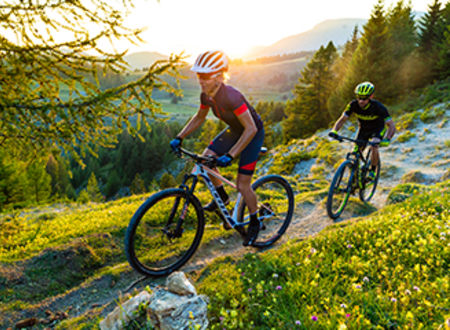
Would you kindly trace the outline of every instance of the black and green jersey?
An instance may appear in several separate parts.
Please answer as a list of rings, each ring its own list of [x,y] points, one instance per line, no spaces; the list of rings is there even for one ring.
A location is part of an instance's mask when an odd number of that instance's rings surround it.
[[[384,127],[385,122],[391,119],[387,109],[382,103],[376,100],[370,100],[366,107],[364,109],[360,107],[357,100],[353,100],[345,107],[344,114],[349,117],[353,112],[358,119],[360,126],[362,130],[372,130]]]

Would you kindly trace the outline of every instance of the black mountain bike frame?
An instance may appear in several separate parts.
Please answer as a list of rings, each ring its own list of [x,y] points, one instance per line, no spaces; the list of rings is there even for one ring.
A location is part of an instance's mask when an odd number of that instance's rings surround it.
[[[361,180],[360,175],[362,174],[358,171],[360,160],[365,164],[362,168],[366,167],[369,160],[364,156],[363,152],[365,148],[360,146],[370,145],[375,146],[379,145],[379,143],[362,140],[349,138],[344,136],[339,136],[335,138],[335,139],[341,142],[344,140],[346,140],[357,144],[354,151],[346,154],[346,159],[351,161],[353,165],[350,180],[352,184],[352,189],[351,193],[353,193],[357,186],[361,189],[365,187],[361,186],[364,184]]]

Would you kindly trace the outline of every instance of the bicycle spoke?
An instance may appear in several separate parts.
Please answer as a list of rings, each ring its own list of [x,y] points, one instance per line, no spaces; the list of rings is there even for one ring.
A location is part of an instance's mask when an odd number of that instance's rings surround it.
[[[338,218],[343,211],[347,203],[351,193],[352,187],[351,181],[352,179],[351,172],[352,174],[352,162],[346,161],[338,168],[331,184],[327,200],[327,212],[330,217],[334,219]]]
[[[203,218],[199,222],[199,218],[201,213],[199,205],[195,205],[187,200],[187,195],[182,190],[174,189],[168,192],[156,195],[149,208],[139,214],[134,222],[134,227],[127,232],[127,255],[132,266],[141,272],[150,275],[160,275],[171,272],[185,263],[194,252],[200,241],[203,230],[202,224]]]
[[[375,170],[376,175],[374,179],[369,179],[367,176],[369,171],[365,171],[363,181],[364,182],[363,186],[360,190],[360,193],[359,193],[361,201],[366,202],[368,202],[372,198],[375,193],[375,192],[379,178],[380,167],[380,163]]]
[[[261,228],[257,240],[253,245],[259,247],[267,246],[273,244],[286,230],[292,217],[294,206],[292,189],[288,183],[283,178],[274,175],[261,178],[255,182],[253,188],[257,196],[258,204],[258,217],[261,222]],[[242,214],[242,219],[249,219],[248,209],[243,204]]]

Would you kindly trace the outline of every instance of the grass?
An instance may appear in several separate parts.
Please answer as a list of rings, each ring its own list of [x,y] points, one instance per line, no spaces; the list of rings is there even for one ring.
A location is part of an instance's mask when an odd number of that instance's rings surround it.
[[[334,329],[401,328],[437,328],[443,325],[448,315],[445,307],[449,305],[448,242],[449,212],[448,208],[449,196],[442,191],[450,185],[448,181],[443,185],[434,187],[429,193],[415,196],[406,203],[393,205],[371,216],[332,226],[315,237],[299,243],[289,243],[277,250],[272,250],[265,253],[248,255],[242,260],[223,259],[214,263],[197,277],[198,291],[210,297],[210,312],[211,329],[270,328]]]
[[[270,162],[269,168],[269,173],[290,175],[297,164],[302,161],[312,159],[320,160],[329,165],[337,164],[339,160],[344,159],[345,154],[337,152],[338,143],[328,140],[330,139],[314,136],[305,140],[291,140],[288,145],[279,146],[273,150],[270,158],[262,161],[262,166],[266,165]],[[315,169],[320,173],[320,169]]]

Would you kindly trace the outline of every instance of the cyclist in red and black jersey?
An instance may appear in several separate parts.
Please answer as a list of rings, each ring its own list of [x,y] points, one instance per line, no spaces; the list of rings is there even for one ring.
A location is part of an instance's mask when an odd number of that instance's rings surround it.
[[[329,135],[332,137],[337,137],[337,131],[342,127],[349,117],[353,114],[358,118],[359,124],[359,129],[357,139],[367,141],[371,138],[373,142],[377,143],[381,146],[388,146],[392,137],[394,136],[396,130],[395,125],[386,108],[382,103],[373,98],[375,88],[373,84],[369,82],[364,82],[357,85],[355,89],[356,99],[350,102],[345,109],[341,117],[338,119]],[[371,161],[372,167],[368,177],[375,178],[375,169],[378,165],[379,157],[378,147],[372,146]],[[366,145],[360,145],[362,149]],[[385,126],[387,126],[387,133]]]
[[[250,221],[244,245],[251,245],[257,236],[260,226],[257,216],[257,198],[251,186],[251,179],[254,172],[258,156],[264,140],[264,128],[260,117],[240,92],[234,88],[224,84],[225,74],[228,69],[228,59],[222,51],[208,51],[199,55],[191,70],[196,72],[202,92],[200,98],[200,107],[198,111],[170,144],[175,151],[180,147],[183,139],[201,126],[206,119],[208,113],[211,108],[215,116],[226,123],[228,127],[224,130],[212,141],[203,154],[217,157],[217,165],[222,167],[229,166],[234,158],[239,157],[239,166],[237,180],[237,189],[241,193],[250,212]],[[220,180],[211,175],[210,177],[225,204],[229,203],[229,198]],[[207,211],[212,211],[218,208],[214,200],[203,208]]]

